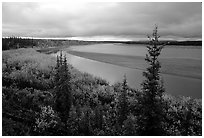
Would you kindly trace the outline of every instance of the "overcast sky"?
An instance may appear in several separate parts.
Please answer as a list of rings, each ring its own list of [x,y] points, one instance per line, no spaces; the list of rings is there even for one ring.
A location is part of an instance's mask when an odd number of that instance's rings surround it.
[[[4,3],[2,5],[2,18],[3,36],[19,36],[42,37],[71,37],[75,38],[110,39],[133,40],[137,40],[137,38],[145,38],[147,34],[151,34],[152,31],[155,24],[159,25],[159,33],[162,38],[179,39],[202,39],[202,3],[139,3],[135,2],[131,3]]]

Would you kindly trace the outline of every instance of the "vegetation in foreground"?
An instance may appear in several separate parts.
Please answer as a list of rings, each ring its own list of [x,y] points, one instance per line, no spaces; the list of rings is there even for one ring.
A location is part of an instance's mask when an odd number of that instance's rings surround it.
[[[60,54],[56,61],[55,57],[36,52],[33,48],[4,51],[2,54],[2,86],[2,135],[91,135],[112,135],[116,136],[125,135],[202,135],[202,103],[200,99],[193,99],[189,97],[175,97],[165,94],[164,89],[160,81],[159,76],[160,65],[157,60],[162,48],[157,47],[157,29],[155,29],[151,41],[152,45],[148,47],[149,53],[146,60],[150,65],[144,74],[146,79],[142,84],[142,91],[131,89],[128,85],[125,76],[122,83],[111,85],[104,80],[92,76],[86,73],[82,73],[73,68],[71,65],[67,64],[67,58]]]

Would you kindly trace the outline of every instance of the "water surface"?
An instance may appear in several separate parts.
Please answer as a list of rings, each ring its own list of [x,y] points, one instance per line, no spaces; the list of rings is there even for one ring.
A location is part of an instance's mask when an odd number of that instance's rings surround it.
[[[108,81],[112,84],[122,80],[125,73],[126,75],[129,86],[133,87],[137,89],[141,89],[141,82],[145,79],[142,75],[142,70],[135,69],[111,64],[97,61],[76,56],[67,53],[68,59],[71,64],[78,69],[83,72],[87,72],[96,76],[98,76]],[[163,79],[165,88],[167,93],[174,95],[180,95],[189,96],[197,98],[202,98],[202,79],[200,79],[189,77],[185,77],[174,75],[165,74],[161,74]],[[89,52],[98,53],[113,54],[122,55],[139,56],[143,57],[147,52],[145,46],[138,45],[138,46],[115,45],[111,44],[107,44],[103,45],[99,45],[81,46],[74,46],[69,48],[68,51],[71,50],[83,52]],[[202,48],[180,47],[165,47],[162,52],[161,58],[172,58],[185,59],[202,60]]]

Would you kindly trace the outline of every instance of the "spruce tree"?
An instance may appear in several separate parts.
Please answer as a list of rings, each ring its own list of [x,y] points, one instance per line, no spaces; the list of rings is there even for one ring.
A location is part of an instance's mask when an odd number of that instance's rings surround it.
[[[65,126],[67,125],[66,123],[69,116],[69,112],[71,107],[72,99],[72,92],[70,80],[71,80],[70,72],[68,68],[67,63],[66,57],[65,56],[63,61],[62,52],[60,52],[60,57],[58,58],[57,59],[56,75],[55,80],[56,84],[55,91],[55,109],[59,114],[59,115],[61,119],[63,123],[64,121]]]
[[[138,131],[139,135],[165,135],[165,134],[162,127],[163,117],[163,100],[162,96],[164,92],[164,90],[160,77],[160,70],[161,66],[159,60],[158,62],[158,57],[160,54],[163,47],[163,46],[159,45],[158,37],[158,28],[156,25],[153,31],[152,37],[148,37],[150,41],[149,45],[147,46],[148,52],[145,59],[149,65],[149,67],[147,67],[147,70],[143,72],[143,76],[146,78],[142,84],[142,93],[143,91],[142,97],[139,101],[139,102],[141,106],[141,110],[140,116],[138,119],[138,123],[139,127]]]
[[[60,51],[59,62],[60,65],[62,65],[63,60],[62,51]]]
[[[127,81],[126,76],[125,74],[122,86],[122,90],[120,96],[119,95],[119,100],[118,115],[118,121],[120,125],[122,125],[124,120],[128,119],[127,118],[128,109],[127,96]]]
[[[57,54],[57,61],[55,69],[55,74],[54,79],[55,87],[58,86],[59,80],[60,79],[59,72],[60,63],[59,62],[59,56]]]

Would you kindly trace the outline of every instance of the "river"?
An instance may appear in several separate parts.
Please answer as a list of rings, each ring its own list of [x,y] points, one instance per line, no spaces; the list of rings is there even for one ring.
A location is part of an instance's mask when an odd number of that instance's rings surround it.
[[[114,60],[105,59],[105,56],[95,57],[94,56],[93,60],[91,56],[87,56],[88,58],[78,55],[69,54],[69,51],[85,52],[94,53],[99,53],[98,55],[102,54],[119,55],[122,57],[128,56],[132,56],[141,57],[143,63],[147,63],[143,59],[147,51],[145,46],[141,45],[135,45],[131,46],[119,44],[97,44],[99,45],[77,46],[72,46],[64,50],[67,55],[69,62],[80,71],[89,73],[95,76],[97,76],[107,80],[111,84],[122,81],[124,75],[126,75],[129,86],[137,89],[141,89],[141,82],[145,79],[142,75],[143,70],[136,69],[137,63],[130,62],[129,64],[135,64],[126,67],[127,60],[121,61],[116,61],[119,63],[118,65],[114,63]],[[161,75],[164,85],[166,92],[173,95],[177,95],[190,96],[196,98],[202,98],[202,47],[196,47],[172,46],[168,46],[163,49],[160,57],[164,67],[164,71]],[[138,66],[140,66],[139,63],[138,61]],[[123,59],[128,59],[127,57]],[[105,61],[106,62],[100,62]]]

